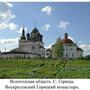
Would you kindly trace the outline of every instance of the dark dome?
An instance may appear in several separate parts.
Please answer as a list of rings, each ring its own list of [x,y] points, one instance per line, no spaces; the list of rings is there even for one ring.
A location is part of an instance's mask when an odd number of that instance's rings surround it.
[[[38,33],[39,32],[37,28],[35,27],[32,31],[31,33]]]
[[[68,37],[68,33],[65,33],[64,37],[65,38],[61,40],[62,44],[74,44],[74,42],[70,39]]]
[[[30,36],[30,34],[28,33],[25,35]]]

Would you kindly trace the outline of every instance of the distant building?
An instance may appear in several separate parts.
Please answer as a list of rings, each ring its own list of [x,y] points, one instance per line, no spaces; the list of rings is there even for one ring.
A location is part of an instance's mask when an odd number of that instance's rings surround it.
[[[64,39],[61,40],[61,42],[63,45],[63,58],[68,59],[74,59],[83,57],[83,50],[76,45],[72,40],[68,38],[68,34],[66,33],[65,32]],[[52,53],[52,56],[52,58],[56,58],[54,52],[55,48],[54,50],[55,45],[56,44],[52,45],[51,49],[49,50],[50,51],[50,52],[49,52],[48,52],[48,57],[50,57]],[[49,56],[49,54],[51,52],[51,54]]]
[[[23,27],[22,34],[22,35],[19,41],[19,47],[10,51],[11,52],[3,52],[0,56],[0,57],[5,58],[44,58],[45,56],[45,51],[44,44],[42,39],[43,37],[39,32],[39,31],[36,27],[32,30],[31,34],[29,33],[25,34],[25,31]]]

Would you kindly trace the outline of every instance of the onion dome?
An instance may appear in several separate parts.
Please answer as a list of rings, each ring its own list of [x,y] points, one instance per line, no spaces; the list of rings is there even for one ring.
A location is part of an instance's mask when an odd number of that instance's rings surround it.
[[[64,37],[65,38],[61,40],[62,44],[74,44],[74,42],[70,39],[68,37],[68,33],[65,33]]]
[[[28,33],[25,35],[30,36],[30,34]]]
[[[30,40],[30,34],[28,33],[25,35],[27,36],[27,40]]]
[[[31,40],[34,41],[41,41],[42,43],[42,37],[43,37],[39,32],[39,31],[36,27],[32,30],[31,35]]]
[[[35,34],[39,32],[37,28],[36,27],[32,30],[31,34]]]

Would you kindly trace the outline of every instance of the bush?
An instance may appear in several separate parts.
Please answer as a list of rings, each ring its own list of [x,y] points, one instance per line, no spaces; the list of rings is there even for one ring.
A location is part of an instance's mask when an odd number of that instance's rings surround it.
[[[85,57],[86,60],[90,60],[90,55],[88,55],[86,56]]]

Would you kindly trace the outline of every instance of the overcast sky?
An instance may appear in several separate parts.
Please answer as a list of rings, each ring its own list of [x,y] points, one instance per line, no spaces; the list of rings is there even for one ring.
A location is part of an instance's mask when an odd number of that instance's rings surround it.
[[[85,55],[90,54],[90,3],[65,3],[59,2],[61,3],[38,3],[33,3],[29,2],[25,3],[26,2],[10,3],[1,3],[0,1],[0,49],[1,51],[5,51],[5,47],[7,51],[12,49],[18,47],[18,39],[20,38],[23,25],[25,27],[25,31],[30,33],[35,26],[35,22],[36,22],[36,26],[40,32],[43,36],[43,40],[45,45],[45,47],[49,47],[55,42],[58,37],[64,38],[64,33],[66,33],[66,31],[69,35],[69,39],[70,38],[80,47],[84,50],[84,53]]]

